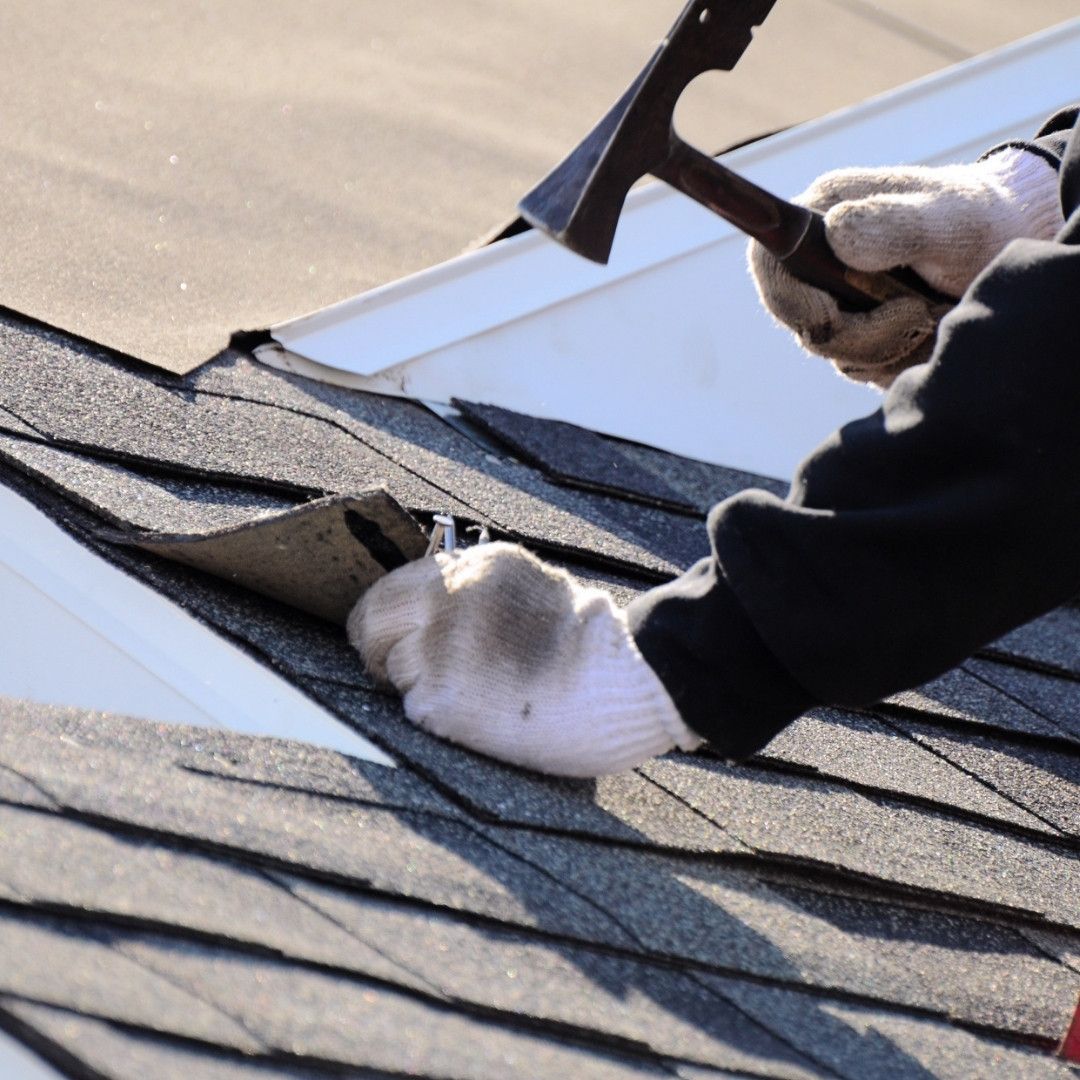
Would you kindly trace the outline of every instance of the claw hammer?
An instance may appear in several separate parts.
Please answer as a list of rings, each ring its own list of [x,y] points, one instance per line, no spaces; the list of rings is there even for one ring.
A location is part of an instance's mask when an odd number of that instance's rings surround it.
[[[845,265],[828,246],[822,214],[773,195],[683,141],[674,130],[674,112],[681,94],[697,76],[709,70],[732,70],[751,42],[754,28],[762,23],[777,0],[690,0],[655,53],[617,102],[575,150],[518,204],[523,218],[575,252],[601,264],[607,262],[625,199],[634,182],[649,173],[704,205],[759,242],[797,278],[830,293],[844,310],[867,311],[894,296],[915,293],[937,304],[953,302],[905,266],[883,273],[864,273]]]

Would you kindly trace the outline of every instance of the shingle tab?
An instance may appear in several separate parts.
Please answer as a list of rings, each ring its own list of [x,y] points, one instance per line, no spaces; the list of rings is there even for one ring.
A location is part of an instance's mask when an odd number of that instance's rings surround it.
[[[178,384],[166,387],[95,350],[0,315],[0,350],[9,362],[0,366],[0,401],[52,440],[70,447],[104,451],[126,461],[181,469],[194,475],[235,480],[254,480],[304,493],[349,492],[385,483],[404,505],[427,510],[465,510],[444,493],[329,422],[250,401],[224,399],[192,391]],[[58,383],[66,388],[63,394],[54,393]]]
[[[265,1045],[223,1010],[141,966],[112,947],[108,937],[87,932],[88,928],[77,922],[0,909],[0,954],[5,958],[0,968],[0,992],[158,1031],[169,1031],[202,1041],[234,1047],[245,1052],[260,1051]]]
[[[1007,1077],[1019,1080],[1067,1080],[1075,1074],[1047,1054],[1012,1046],[936,1021],[843,1003],[817,1000],[800,992],[705,976],[711,986],[778,1035],[800,1046],[824,1067],[849,1080],[969,1080],[973,1077]]]
[[[364,590],[383,575],[425,554],[427,539],[416,521],[381,487],[366,491],[323,498],[236,525],[205,531],[174,534],[155,532],[134,537],[131,542],[146,550],[230,581],[320,618],[342,625]]]
[[[1068,731],[1018,695],[1009,694],[1003,686],[996,685],[998,672],[1011,679],[1014,670],[996,664],[988,666],[981,661],[969,661],[963,665],[920,687],[893,695],[888,702],[917,713],[925,713],[992,730],[1058,739],[1068,737]]]
[[[6,725],[0,725],[0,763],[12,765],[41,785],[62,804],[86,815],[168,836],[186,838],[314,874],[348,880],[386,892],[580,938],[619,941],[623,937],[610,918],[560,884],[492,844],[469,825],[439,815],[395,807],[395,769],[374,769],[368,775],[372,804],[380,799],[379,785],[386,784],[385,805],[357,805],[282,788],[223,783],[217,778],[174,767],[152,755],[126,754],[69,745],[49,737],[36,738],[22,730],[15,737]]]
[[[347,686],[370,689],[372,684],[363,671],[355,650],[348,644],[342,629],[291,607],[254,594],[249,590],[128,546],[82,536],[102,556],[142,580],[230,638],[243,643],[272,666],[295,678],[314,677]]]
[[[140,771],[156,774],[169,781],[188,776],[189,771],[215,773],[237,779],[261,781],[272,786],[274,778],[282,778],[282,787],[301,787],[309,794],[330,793],[360,804],[371,804],[452,817],[455,808],[420,778],[404,770],[392,769],[314,745],[222,730],[161,723],[0,698],[0,753],[27,763],[26,777],[32,779],[34,770],[56,759],[55,773],[62,775],[67,764],[73,766],[72,779],[90,776],[90,767],[80,767],[80,761],[103,762],[107,767],[106,776],[130,776],[136,780]]]
[[[456,400],[452,403],[469,419],[510,447],[514,454],[537,466],[552,479],[589,489],[625,495],[649,502],[689,511],[694,509],[693,505],[658,474],[642,468],[615,443],[591,431],[569,423],[538,419],[496,406]]]
[[[40,437],[40,433],[11,410],[0,406],[0,431],[12,433],[30,438]]]
[[[1050,668],[1080,678],[1080,608],[1071,604],[1066,604],[1014,630],[991,644],[986,651],[991,654],[1014,658]]]
[[[34,784],[7,767],[0,766],[0,801],[13,803],[45,809],[57,809],[57,804]]]
[[[1036,745],[1006,745],[1000,741],[974,735],[960,736],[956,733],[924,727],[911,729],[914,737],[951,762],[980,778],[1010,800],[1075,838],[1080,838],[1080,754],[1073,755]]]
[[[259,1059],[218,1051],[121,1027],[74,1012],[11,998],[0,998],[0,1011],[16,1019],[43,1041],[46,1053],[52,1047],[113,1080],[220,1080],[318,1080],[327,1074],[268,1062],[265,1058]],[[364,1080],[379,1080],[374,1074]]]
[[[452,1076],[464,1080],[503,1080],[510,1075],[608,1080],[664,1075],[663,1068],[612,1053],[601,1047],[587,1049],[559,1039],[557,1035],[533,1033],[496,1021],[479,1019],[371,984],[344,980],[273,961],[238,956],[227,951],[146,938],[125,940],[122,949],[139,963],[234,1015],[268,1045],[283,1052],[340,1064],[390,1070],[410,1075]]]
[[[38,441],[0,436],[0,457],[117,526],[168,532],[196,531],[246,523],[263,514],[291,507],[295,501],[272,493],[173,476],[154,475],[72,451],[60,449]]]
[[[0,886],[27,904],[76,909],[176,927],[277,950],[318,963],[345,965],[378,977],[408,982],[409,974],[300,901],[262,872],[222,858],[188,852],[169,844],[111,835],[108,831],[60,817],[0,806]]]
[[[1080,745],[1080,681],[1070,677],[1057,677],[1051,674],[973,658],[965,666],[987,684],[996,688],[1003,694],[1020,703],[1047,725],[1052,733]]]
[[[1080,991],[1080,977],[1042,953],[1019,934],[986,921],[907,907],[897,902],[870,901],[760,879],[747,870],[723,869],[669,856],[613,850],[541,835],[501,831],[498,839],[612,913],[649,956],[678,958],[698,965],[830,990],[1046,1039],[1053,1039]]]
[[[410,401],[354,392],[294,376],[283,377],[242,359],[212,365],[189,376],[188,385],[270,403],[332,423],[470,507],[476,517],[492,522],[503,532],[546,550],[584,552],[602,560],[668,577],[709,551],[705,528],[692,518],[598,494],[587,494],[553,484],[526,466],[490,453],[427,410]]]
[[[659,1055],[707,1063],[718,1067],[755,1069],[771,1076],[806,1077],[809,1063],[799,1054],[773,1038],[687,975],[659,966],[492,927],[471,925],[438,912],[374,902],[327,886],[292,879],[296,893],[402,965],[413,968],[449,998],[550,1023],[556,1023],[641,1044]]]
[[[790,484],[785,481],[684,457],[648,446],[615,440],[622,454],[650,472],[660,476],[679,491],[703,515],[714,505],[743,490],[754,488],[766,490],[782,498],[786,496]]]
[[[541,776],[470,752],[423,731],[405,719],[399,701],[379,694],[360,694],[352,689],[310,680],[303,683],[316,700],[348,720],[366,736],[436,780],[476,813],[504,822],[593,835],[640,844],[666,844],[704,852],[749,851],[745,846],[725,834],[703,817],[668,795],[642,776],[632,773],[586,781]]]
[[[853,874],[907,888],[932,891],[984,904],[1001,905],[1038,914],[1067,926],[1080,927],[1080,856],[1049,842],[1021,839],[989,828],[881,798],[872,799],[837,784],[813,781],[696,759],[672,757],[649,762],[642,771],[761,853],[836,868]]]
[[[978,780],[885,723],[866,716],[832,710],[818,710],[795,721],[775,738],[761,754],[766,761],[788,763],[812,770],[823,777],[902,796],[909,796],[975,815],[1056,835],[1054,828]]]

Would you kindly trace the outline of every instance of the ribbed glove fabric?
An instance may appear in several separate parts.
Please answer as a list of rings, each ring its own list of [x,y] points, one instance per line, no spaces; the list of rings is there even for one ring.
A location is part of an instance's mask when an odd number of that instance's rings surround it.
[[[583,586],[562,570],[545,564],[515,544],[491,543],[410,563],[381,579],[364,595],[348,618],[348,635],[374,677],[392,684],[403,696],[406,716],[428,731],[492,757],[549,774],[588,777],[623,771],[676,746],[690,750],[702,741],[686,727],[660,681],[642,657],[627,628],[625,616],[604,592]]]
[[[839,258],[854,269],[871,272],[909,266],[939,290],[958,299],[983,268],[1014,238],[1052,239],[1063,223],[1056,170],[1043,157],[1009,146],[973,164],[838,170],[824,175],[794,201],[825,213],[826,237]],[[830,295],[799,282],[756,242],[750,241],[747,258],[763,304],[776,319],[793,331],[805,350],[830,358],[841,372],[853,380],[888,387],[900,371],[929,358],[938,322],[952,305],[936,305],[921,298],[899,297],[864,313],[843,312]]]

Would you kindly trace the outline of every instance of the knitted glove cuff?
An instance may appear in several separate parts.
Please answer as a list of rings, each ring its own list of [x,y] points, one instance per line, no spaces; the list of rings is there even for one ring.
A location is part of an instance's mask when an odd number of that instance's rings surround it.
[[[633,669],[637,674],[640,685],[637,692],[643,708],[659,721],[669,743],[685,751],[693,751],[705,741],[686,725],[664,685],[645,659],[629,629],[626,610],[618,610],[619,622],[627,637],[627,651],[636,660]]]
[[[1014,146],[1008,146],[993,152],[980,161],[993,170],[999,183],[1009,192],[1022,219],[1024,237],[1048,240],[1054,237],[1063,224],[1063,215],[1060,202],[1058,173],[1044,157]]]

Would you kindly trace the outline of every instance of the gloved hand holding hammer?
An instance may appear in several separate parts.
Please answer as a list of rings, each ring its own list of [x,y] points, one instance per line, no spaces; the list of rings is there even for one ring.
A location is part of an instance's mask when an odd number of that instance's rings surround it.
[[[860,271],[876,272],[906,266],[947,296],[957,300],[983,268],[1014,238],[1051,239],[1062,224],[1056,169],[1043,156],[1015,147],[1007,147],[973,164],[840,170],[824,175],[794,201],[824,213],[827,242],[844,263]],[[776,319],[790,328],[806,350],[830,358],[846,377],[887,388],[902,369],[929,358],[938,322],[952,305],[935,303],[914,294],[885,301],[868,312],[843,311],[832,295],[799,282],[757,241],[750,242],[749,262],[762,302]]]

